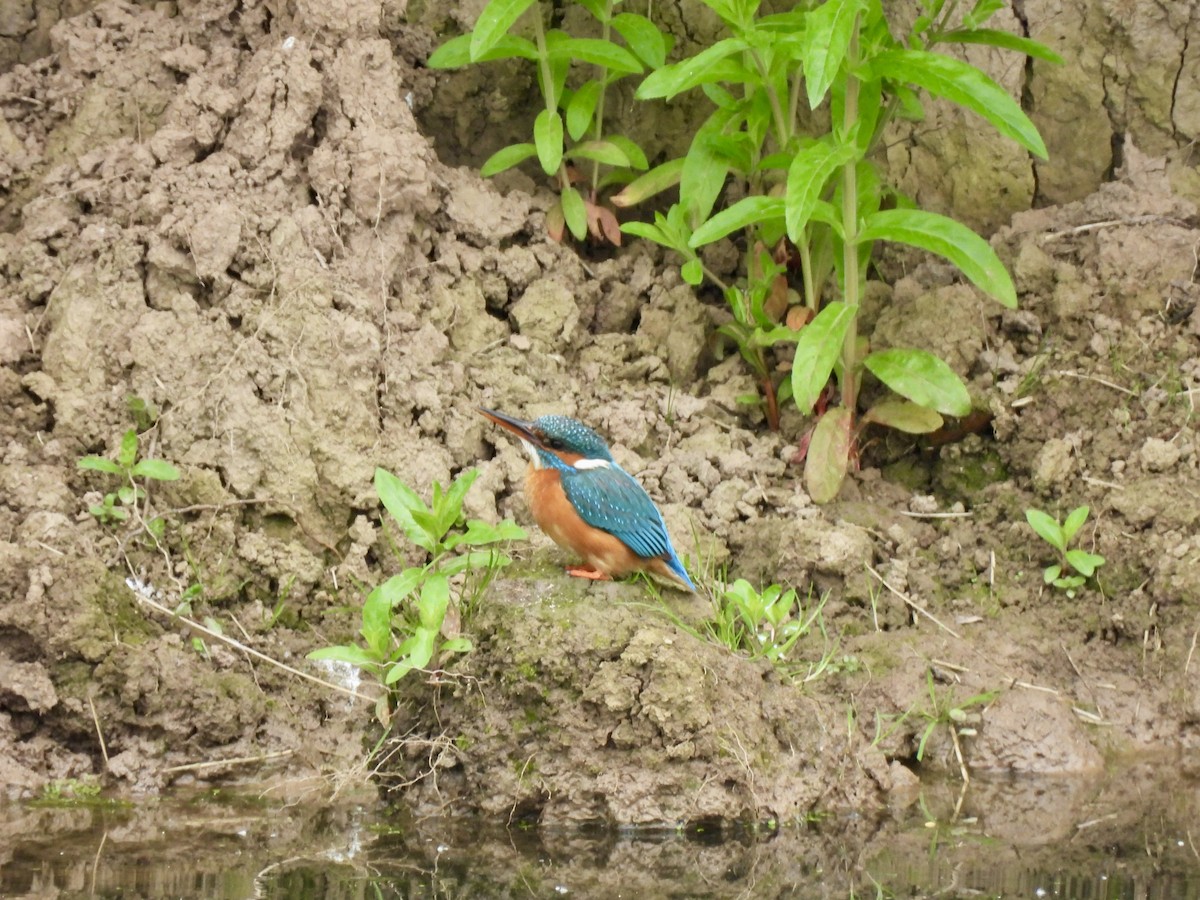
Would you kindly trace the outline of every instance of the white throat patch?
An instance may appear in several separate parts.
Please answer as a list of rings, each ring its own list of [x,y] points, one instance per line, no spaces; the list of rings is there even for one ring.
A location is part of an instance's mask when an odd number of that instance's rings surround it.
[[[578,470],[605,469],[611,468],[612,464],[608,460],[600,459],[580,459],[574,463],[574,467]]]
[[[521,437],[521,442],[524,448],[531,460],[533,466],[536,470],[544,467],[539,456],[537,449],[533,443]]]

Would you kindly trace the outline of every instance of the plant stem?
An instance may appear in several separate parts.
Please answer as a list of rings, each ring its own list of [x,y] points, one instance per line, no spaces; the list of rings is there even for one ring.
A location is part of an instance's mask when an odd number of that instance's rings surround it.
[[[595,113],[595,140],[603,140],[603,128],[607,82],[607,68],[603,66],[598,66],[599,78],[601,87]],[[605,43],[609,43],[611,34],[612,0],[607,0],[605,7],[605,14],[602,26],[602,38]],[[593,160],[591,178],[591,199],[595,201],[599,175],[599,160]]]
[[[845,164],[842,171],[842,223],[844,232],[843,249],[843,276],[844,282],[843,299],[847,306],[857,307],[859,303],[859,277],[857,236],[858,224],[856,167],[858,159],[854,158]],[[842,352],[842,376],[841,387],[842,403],[853,415],[857,402],[857,315],[853,315],[845,336]],[[846,58],[847,77],[843,117],[843,134],[851,135],[857,119],[857,110],[860,82],[853,74],[858,52],[858,39],[859,21],[857,16]]]
[[[770,74],[761,57],[757,51],[751,50],[750,54],[761,77],[770,103],[776,133],[777,149],[782,152],[786,149],[790,141],[790,131],[789,122],[785,115],[778,96],[770,80]]]
[[[557,114],[558,99],[556,95],[553,77],[549,64],[548,50],[546,46],[541,4],[537,3],[534,7],[534,22],[535,38],[538,54],[538,67],[543,95],[547,111],[552,115]],[[560,194],[570,185],[565,160],[560,165],[555,177],[559,183]]]
[[[801,261],[804,297],[805,306],[815,314],[817,310],[818,300],[814,280],[814,274],[812,270],[812,256],[810,242],[810,231],[807,224],[801,233],[800,240],[796,245]]]
[[[546,45],[541,4],[537,3],[535,7],[534,24],[535,38],[538,54],[538,62],[542,85],[542,91],[547,111],[552,114],[556,112],[558,99],[554,93],[554,81],[549,65],[548,51]]]

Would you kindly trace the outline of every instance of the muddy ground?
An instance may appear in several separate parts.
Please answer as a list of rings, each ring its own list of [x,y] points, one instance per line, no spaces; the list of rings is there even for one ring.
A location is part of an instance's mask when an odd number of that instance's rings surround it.
[[[0,779],[14,796],[37,794],[51,780],[96,777],[117,790],[144,792],[199,780],[249,780],[285,794],[333,794],[376,774],[391,796],[424,811],[546,823],[792,821],[815,809],[875,809],[910,795],[919,771],[958,767],[945,725],[933,729],[922,766],[914,759],[929,722],[973,696],[993,692],[962,752],[975,774],[1095,774],[1117,757],[1150,752],[1195,775],[1200,717],[1200,467],[1195,432],[1200,356],[1196,271],[1200,235],[1185,102],[1162,119],[1155,83],[1184,92],[1197,73],[1171,14],[1103,35],[1116,44],[1099,63],[1060,8],[1026,2],[1024,27],[1075,54],[1060,73],[1005,67],[994,74],[1029,102],[1055,161],[1037,169],[1011,149],[983,152],[977,125],[934,110],[935,125],[889,145],[896,177],[925,203],[991,229],[1021,293],[1017,312],[989,304],[945,267],[910,254],[884,254],[862,327],[875,344],[935,349],[965,377],[991,425],[933,446],[876,434],[836,503],[816,508],[803,492],[797,453],[807,422],[791,411],[778,435],[737,398],[755,388],[736,356],[718,354],[713,331],[727,316],[718,297],[683,286],[674,260],[646,244],[583,254],[545,239],[546,190],[524,173],[486,183],[471,166],[524,123],[519,74],[432,74],[421,66],[433,45],[472,17],[400,4],[202,2],[169,4],[102,3],[47,28],[8,29],[48,48],[0,77]],[[469,625],[478,649],[433,683],[412,679],[371,768],[362,756],[381,736],[372,705],[309,682],[148,607],[142,595],[205,620],[258,653],[328,679],[304,654],[352,635],[363,589],[398,569],[370,481],[380,465],[421,491],[479,465],[468,513],[525,522],[521,452],[472,410],[480,403],[520,415],[575,414],[610,438],[617,458],[659,500],[679,550],[699,568],[828,595],[821,634],[801,646],[804,660],[834,659],[825,675],[801,685],[694,636],[674,622],[703,623],[710,598],[667,596],[669,616],[636,584],[583,584],[558,574],[565,557],[536,532]],[[142,454],[178,465],[180,481],[151,485],[147,507],[166,522],[157,547],[139,521],[104,525],[87,510],[117,485],[75,465],[84,454],[114,455],[124,430],[138,424]],[[1031,506],[1060,515],[1082,503],[1093,509],[1080,544],[1107,557],[1098,581],[1070,597],[1041,583],[1049,552],[1023,520]],[[1179,51],[1171,80],[1140,61],[1147,47]],[[1088,21],[1118,14],[1100,3],[1080,5]]]

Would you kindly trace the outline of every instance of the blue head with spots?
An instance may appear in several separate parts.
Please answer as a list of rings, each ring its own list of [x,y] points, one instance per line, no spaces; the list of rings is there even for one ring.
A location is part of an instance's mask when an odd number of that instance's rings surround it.
[[[545,415],[531,422],[530,432],[537,440],[541,454],[552,454],[561,460],[563,454],[584,459],[595,460],[614,461],[606,443],[595,431],[572,418],[555,415]]]
[[[556,415],[546,415],[532,421],[524,421],[492,410],[480,408],[480,412],[487,418],[515,434],[519,438],[537,467],[562,469],[573,466],[581,460],[616,465],[605,441],[593,430],[572,418]]]

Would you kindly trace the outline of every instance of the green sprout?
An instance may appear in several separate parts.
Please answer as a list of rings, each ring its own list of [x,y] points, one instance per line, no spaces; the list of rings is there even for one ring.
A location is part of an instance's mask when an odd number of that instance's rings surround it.
[[[375,469],[375,489],[389,515],[410,542],[425,551],[426,563],[408,568],[369,591],[362,609],[361,643],[330,646],[309,652],[308,659],[347,662],[374,674],[386,686],[393,685],[412,670],[427,670],[449,655],[471,651],[472,641],[458,632],[462,609],[476,601],[499,569],[509,564],[510,558],[491,545],[527,537],[525,531],[508,519],[495,526],[475,519],[463,522],[462,506],[465,495],[480,473],[473,469],[462,474],[445,490],[435,481],[429,506],[397,477],[382,469]],[[474,597],[464,597],[463,587],[452,587],[452,577],[464,573],[481,573],[483,578],[474,585]]]
[[[504,147],[484,162],[481,173],[489,177],[536,156],[544,173],[554,180],[560,197],[547,213],[547,230],[554,239],[562,241],[565,227],[580,242],[587,237],[619,245],[623,236],[614,212],[600,199],[605,188],[626,183],[649,166],[644,152],[631,138],[605,132],[605,101],[608,87],[624,77],[662,66],[671,43],[647,17],[629,12],[615,13],[620,0],[577,0],[599,23],[600,38],[575,37],[559,29],[546,29],[543,19],[555,4],[523,0],[491,0],[482,11],[472,32],[447,41],[428,58],[429,68],[456,68],[472,63],[520,57],[535,64],[544,106],[534,121],[532,140]],[[534,40],[510,32],[531,6]],[[567,83],[573,65],[590,66],[590,76]],[[585,193],[574,186],[586,182]]]
[[[919,740],[916,756],[918,763],[923,761],[927,742],[939,727],[944,727],[950,736],[955,756],[963,782],[969,782],[969,773],[962,750],[961,737],[972,736],[976,733],[975,727],[983,720],[980,711],[972,711],[973,707],[987,707],[998,695],[997,691],[982,692],[957,702],[949,692],[939,693],[935,687],[932,669],[926,672],[929,707],[918,712],[927,722]]]
[[[116,461],[101,456],[89,455],[78,460],[76,467],[120,476],[123,483],[114,492],[106,493],[100,504],[89,505],[89,513],[102,523],[107,524],[128,521],[131,512],[146,495],[142,480],[172,481],[180,479],[180,472],[174,465],[159,459],[138,459],[139,438],[136,429],[129,429],[123,434]],[[163,522],[158,517],[145,524],[156,540],[162,536]]]
[[[1041,510],[1029,509],[1025,512],[1027,521],[1034,531],[1058,552],[1060,561],[1043,569],[1043,582],[1065,591],[1068,597],[1074,598],[1076,590],[1086,583],[1106,561],[1103,556],[1075,548],[1069,549],[1070,544],[1087,519],[1090,511],[1088,506],[1084,505],[1073,510],[1062,524]]]

